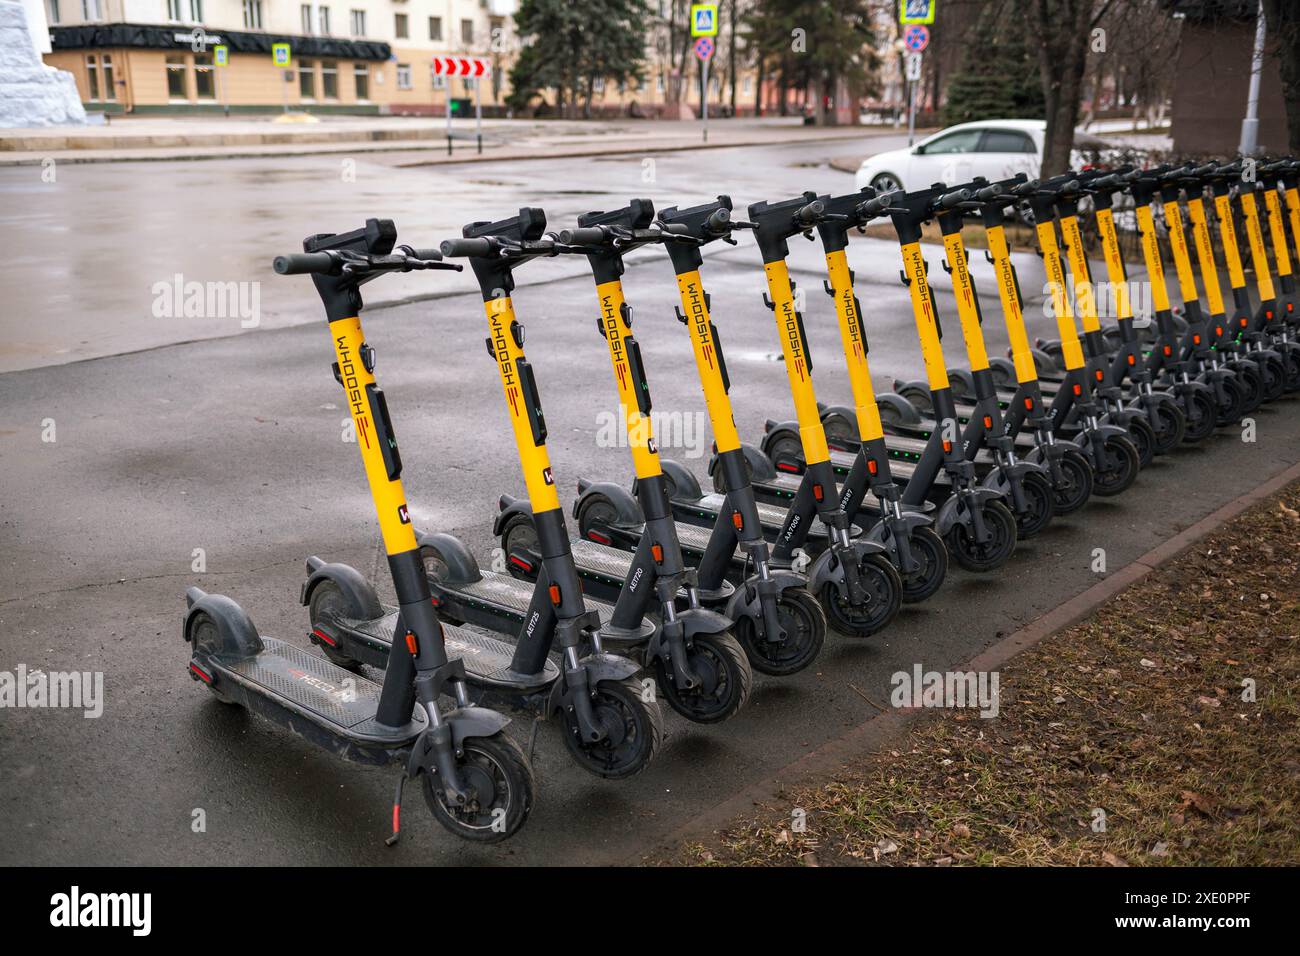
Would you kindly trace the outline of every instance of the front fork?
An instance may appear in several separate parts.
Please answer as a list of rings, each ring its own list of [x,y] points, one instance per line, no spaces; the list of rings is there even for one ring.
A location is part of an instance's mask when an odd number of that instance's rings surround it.
[[[743,451],[738,448],[719,453],[718,463],[731,507],[729,519],[733,524],[736,540],[746,551],[755,568],[755,575],[744,582],[749,600],[757,596],[760,608],[762,637],[765,642],[778,645],[785,642],[787,635],[780,621],[779,608],[780,586],[772,576],[770,569],[770,549],[764,537]],[[717,520],[725,520],[721,514]]]
[[[869,600],[866,588],[861,576],[857,555],[851,539],[849,515],[839,504],[836,492],[836,484],[832,465],[829,460],[807,464],[807,480],[811,481],[819,518],[827,528],[832,552],[844,571],[844,579],[849,602],[855,606],[861,606]]]

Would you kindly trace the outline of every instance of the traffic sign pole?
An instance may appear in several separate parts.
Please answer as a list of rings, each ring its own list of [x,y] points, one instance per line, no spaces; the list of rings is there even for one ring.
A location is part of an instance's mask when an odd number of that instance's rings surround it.
[[[475,77],[475,101],[476,123],[476,133],[477,153],[481,155],[483,142],[482,141],[481,122],[482,118],[481,107],[481,91],[482,77]]]

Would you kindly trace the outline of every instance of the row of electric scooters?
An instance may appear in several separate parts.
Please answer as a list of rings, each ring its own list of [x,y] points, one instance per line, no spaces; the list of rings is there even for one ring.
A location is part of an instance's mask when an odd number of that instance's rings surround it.
[[[397,603],[387,606],[358,570],[310,557],[301,593],[321,655],[260,634],[233,600],[191,587],[184,626],[192,676],[225,702],[242,705],[353,761],[400,764],[390,843],[398,839],[403,786],[418,778],[433,816],[458,836],[483,842],[506,838],[523,826],[535,794],[529,758],[504,731],[509,711],[551,721],[579,766],[606,779],[627,778],[647,766],[662,739],[660,700],[691,721],[710,724],[734,716],[749,694],[753,672],[790,676],[815,660],[828,628],[859,639],[886,628],[904,602],[923,601],[941,588],[950,559],[972,572],[1004,566],[1018,543],[1097,496],[1121,494],[1148,462],[1300,387],[1291,243],[1300,243],[1300,162],[1258,162],[1244,179],[1242,164],[1083,171],[1039,181],[1017,178],[878,195],[871,191],[753,203],[744,222],[733,216],[730,198],[657,213],[648,200],[581,216],[576,227],[548,234],[542,209],[468,226],[438,251],[398,246],[392,221],[373,219],[356,232],[310,236],[301,253],[275,259],[278,274],[310,274],[321,299],[388,557]],[[481,289],[487,321],[486,350],[499,376],[528,496],[501,498],[494,532],[502,539],[506,571],[484,570],[455,537],[413,529],[401,483],[402,459],[361,320],[361,285],[387,272],[462,268],[443,259],[467,259]],[[547,427],[523,329],[511,302],[515,271],[530,259],[586,255],[596,287],[598,333],[605,343],[634,462],[632,486],[580,481],[571,539],[546,448]],[[681,294],[677,316],[689,338],[714,437],[710,492],[683,466],[660,458],[652,430],[650,388],[621,279],[626,255],[651,244],[668,252]],[[727,365],[701,273],[705,245],[755,233],[797,419],[770,423],[759,447],[742,443],[733,420]],[[926,376],[879,397],[872,390],[865,322],[847,255],[850,233],[879,218],[895,226]],[[787,265],[789,239],[818,234],[854,405],[820,406],[798,292]],[[1033,219],[1060,339],[1031,346],[1004,224],[1013,209]],[[983,227],[1010,345],[1009,360],[988,357],[962,230],[974,220]],[[969,367],[949,370],[920,238],[928,222],[938,221]],[[1135,321],[1115,223],[1116,210],[1136,216],[1154,313],[1150,324]],[[1109,282],[1094,286],[1080,226],[1081,207],[1093,214]],[[1160,200],[1182,302],[1176,313],[1168,291],[1152,206]],[[1258,301],[1253,303],[1238,246],[1238,222],[1244,224]],[[385,671],[379,684],[361,675],[361,663]],[[1229,309],[1219,284],[1222,265],[1233,293]]]

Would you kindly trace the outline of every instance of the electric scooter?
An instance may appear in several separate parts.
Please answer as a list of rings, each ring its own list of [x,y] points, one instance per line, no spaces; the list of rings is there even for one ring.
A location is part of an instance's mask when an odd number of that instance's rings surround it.
[[[640,500],[648,529],[634,555],[579,538],[564,541],[565,552],[571,552],[574,572],[592,592],[615,602],[614,623],[640,622],[655,601],[660,622],[658,635],[647,650],[661,688],[676,711],[698,722],[711,724],[735,715],[749,694],[753,676],[743,648],[732,633],[732,620],[701,604],[693,572],[684,563],[671,515],[667,515],[662,488],[656,481],[659,461],[649,418],[649,392],[639,350],[626,317],[631,315],[622,298],[620,285],[616,278],[600,286],[601,312],[597,329],[607,340],[627,420],[629,440],[639,479],[645,486]],[[538,560],[559,545],[544,538],[535,501],[526,504],[503,495],[494,531],[499,534],[514,574],[531,578],[542,567]],[[510,278],[488,258],[474,260],[485,295]],[[549,236],[544,240],[556,251],[577,254],[589,251],[568,238]],[[678,612],[678,591],[684,592],[687,607]],[[539,237],[545,221],[533,224]]]
[[[674,267],[681,303],[675,312],[689,333],[696,367],[713,431],[716,454],[710,466],[721,497],[706,543],[695,564],[698,586],[706,604],[711,595],[730,594],[725,609],[753,667],[771,676],[794,673],[811,663],[824,640],[827,617],[808,587],[807,578],[790,570],[773,570],[744,453],[736,431],[729,392],[731,386],[719,333],[709,311],[711,299],[703,287],[701,246],[719,239],[732,242],[731,200],[726,196],[692,208],[662,210],[656,222]],[[580,495],[574,506],[581,538],[635,552],[648,527],[636,499],[615,484],[580,482]],[[635,246],[638,229],[644,230],[649,203],[635,203],[626,210],[601,216],[602,224],[572,231],[593,240],[585,245],[594,268],[606,276],[619,272],[612,257]],[[666,460],[661,460],[670,497],[677,490]],[[640,477],[636,483],[638,495],[647,490]],[[735,558],[738,548],[744,554],[738,568]]]
[[[1291,393],[1300,390],[1300,343],[1291,339],[1291,325],[1296,321],[1295,304],[1295,285],[1277,188],[1284,163],[1262,163],[1258,166],[1254,194],[1249,193],[1249,183],[1242,183],[1242,205],[1246,211],[1247,227],[1261,300],[1254,324],[1281,357],[1284,377],[1284,392]],[[1263,215],[1267,217],[1274,261],[1277,269],[1277,284],[1273,284],[1269,268],[1269,258],[1256,195],[1261,196],[1265,205]],[[1266,290],[1273,293],[1272,298],[1264,296]]]
[[[369,219],[364,228],[348,233],[315,235],[304,241],[305,253],[277,257],[274,269],[281,274],[310,274],[323,303],[337,360],[333,368],[346,394],[372,496],[376,509],[399,604],[391,618],[385,675],[378,685],[288,643],[260,635],[247,614],[230,598],[190,587],[182,634],[189,645],[189,673],[223,702],[240,705],[351,761],[376,765],[403,764],[394,802],[392,844],[399,838],[402,792],[407,778],[419,780],[433,817],[457,836],[479,842],[497,842],[519,831],[530,812],[535,786],[528,759],[504,731],[508,717],[470,702],[470,688],[494,677],[482,664],[508,659],[508,648],[480,632],[441,626],[431,602],[400,478],[402,465],[385,398],[374,377],[374,353],[362,332],[360,285],[388,272],[446,268],[437,253],[402,247],[395,252],[396,229],[390,220]],[[445,693],[455,704],[445,711],[438,704]]]
[[[444,256],[484,254],[471,260],[483,288],[490,356],[496,365],[524,479],[535,508],[545,561],[512,645],[474,628],[470,652],[483,673],[470,672],[468,683],[484,700],[544,719],[558,715],[570,756],[587,771],[608,779],[624,779],[641,771],[652,758],[662,738],[662,717],[657,703],[644,700],[639,663],[603,651],[598,614],[587,609],[573,562],[546,446],[546,427],[534,372],[523,351],[523,329],[515,317],[509,295],[509,269],[522,260],[555,254],[551,242],[530,243],[531,231],[545,221],[542,211],[525,209],[514,219],[465,227],[468,238],[443,242]],[[313,561],[301,597],[310,610],[313,636],[335,656],[381,667],[390,652],[395,611],[382,607],[359,573],[342,564],[323,564]],[[419,569],[427,584],[428,569],[422,560]],[[560,652],[559,665],[550,659],[553,648]]]

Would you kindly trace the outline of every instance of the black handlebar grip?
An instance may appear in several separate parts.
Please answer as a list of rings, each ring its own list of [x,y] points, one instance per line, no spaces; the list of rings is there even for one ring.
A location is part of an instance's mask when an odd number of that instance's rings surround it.
[[[938,204],[941,208],[948,209],[953,209],[959,204],[970,200],[971,196],[971,190],[963,188],[943,194],[939,199]]]
[[[439,250],[431,248],[422,249],[403,246],[400,251],[412,258],[427,261],[442,261],[442,255]]]
[[[729,226],[731,219],[731,215],[729,210],[725,208],[719,208],[709,216],[704,225],[707,232],[717,235],[728,231]]]
[[[490,257],[494,251],[494,245],[488,238],[456,238],[443,241],[440,245],[441,254],[445,257]]]
[[[606,241],[606,231],[600,227],[579,227],[571,229],[566,229],[559,232],[558,237],[561,242],[568,245],[603,245]]]
[[[1121,176],[1114,174],[1110,174],[1097,178],[1091,185],[1093,189],[1097,191],[1106,190],[1117,190],[1122,181]]]
[[[282,275],[289,275],[313,273],[323,273],[331,271],[334,265],[334,260],[332,256],[324,252],[316,253],[300,253],[278,256],[274,259],[273,266],[275,272]]]
[[[993,185],[989,185],[976,191],[975,198],[981,202],[989,202],[1003,194],[999,186]]]
[[[814,200],[799,208],[795,214],[795,219],[800,222],[809,225],[815,224],[824,214],[825,206],[823,202],[819,200]]]

